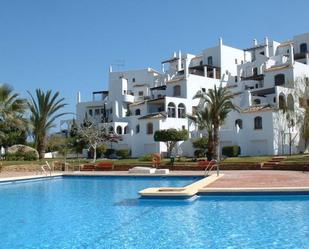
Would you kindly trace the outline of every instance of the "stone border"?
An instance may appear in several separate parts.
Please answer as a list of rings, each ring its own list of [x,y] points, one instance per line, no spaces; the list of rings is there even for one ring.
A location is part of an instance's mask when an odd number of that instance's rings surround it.
[[[60,173],[54,173],[51,175],[36,175],[24,176],[14,177],[0,178],[0,184],[2,183],[11,182],[15,182],[29,180],[43,179],[47,179],[51,177],[63,176],[62,175],[64,174]]]

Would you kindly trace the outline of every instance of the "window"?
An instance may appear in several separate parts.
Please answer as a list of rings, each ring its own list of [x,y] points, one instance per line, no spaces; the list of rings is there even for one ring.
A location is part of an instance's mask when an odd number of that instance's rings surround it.
[[[136,125],[136,133],[137,135],[140,131],[140,125]]]
[[[93,116],[93,110],[91,109],[89,109],[89,115],[92,116]]]
[[[135,112],[136,117],[138,115],[140,115],[140,109],[136,109]]]
[[[138,94],[139,96],[143,96],[143,91],[139,91]]]
[[[285,97],[282,93],[279,97],[279,109],[284,110],[286,109],[286,106]]]
[[[203,65],[203,61],[200,61],[199,64],[201,67]]]
[[[264,51],[263,51],[259,53],[262,55],[265,55]]]
[[[306,43],[302,43],[301,45],[300,43],[300,53],[306,53],[307,51],[307,44]]]
[[[287,54],[291,53],[290,52],[289,48],[288,50],[287,48]]]
[[[124,134],[128,134],[129,133],[129,129],[128,126],[125,126],[124,130]]]
[[[274,97],[273,100],[274,103],[276,103],[276,97]]]
[[[275,85],[277,86],[282,85],[286,84],[285,83],[285,75],[283,74],[278,74],[274,76]]]
[[[132,78],[132,82],[135,82],[136,81],[135,78]]]
[[[292,95],[290,93],[287,98],[287,109],[293,111],[294,111],[294,99]]]
[[[235,78],[235,83],[238,82],[238,79],[236,75]]]
[[[185,105],[181,103],[178,105],[178,118],[185,118],[186,116],[186,114]]]
[[[236,58],[235,60],[235,64],[238,64],[238,62]]]
[[[117,134],[121,135],[122,133],[122,127],[121,126],[117,126],[116,130]]]
[[[258,68],[256,67],[254,68],[253,69],[253,74],[254,76],[258,75]]]
[[[260,99],[256,99],[253,101],[255,105],[257,105],[261,104],[261,100]]]
[[[173,96],[180,96],[181,94],[181,86],[179,85],[177,85],[173,87]]]
[[[244,128],[243,127],[243,123],[241,119],[237,119],[236,121],[235,119],[235,126],[237,126],[237,124],[240,129]]]
[[[185,125],[182,125],[182,130],[185,130],[186,129]]]
[[[153,134],[153,124],[151,123],[147,123],[147,134],[150,134],[148,135]]]
[[[111,125],[108,130],[110,132],[108,133],[113,133],[114,131],[114,129]]]
[[[168,105],[168,117],[170,117],[175,118],[176,116],[176,108],[174,103],[170,102]]]
[[[213,57],[211,56],[210,55],[207,59],[207,64],[209,65],[213,65]]]
[[[205,93],[206,91],[206,89],[204,88],[202,88],[202,92]]]
[[[95,116],[96,116],[100,115],[100,109],[95,109]]]
[[[254,129],[258,130],[256,129],[262,129],[262,117],[258,116],[259,117],[255,117],[254,120]]]

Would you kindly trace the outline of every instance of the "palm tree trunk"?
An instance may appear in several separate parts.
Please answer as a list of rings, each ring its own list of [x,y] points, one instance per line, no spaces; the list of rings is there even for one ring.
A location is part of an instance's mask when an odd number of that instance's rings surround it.
[[[217,124],[214,124],[214,128],[213,143],[213,155],[214,159],[218,160],[218,150],[219,134],[219,128]]]
[[[44,159],[45,153],[45,138],[44,136],[42,137],[38,137],[37,140],[37,150],[39,154],[39,159]]]

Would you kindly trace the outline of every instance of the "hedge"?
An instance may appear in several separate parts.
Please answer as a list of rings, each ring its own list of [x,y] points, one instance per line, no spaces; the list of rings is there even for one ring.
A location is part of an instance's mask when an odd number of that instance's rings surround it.
[[[222,148],[222,155],[229,157],[238,157],[236,156],[240,155],[241,151],[240,147],[235,145],[236,146],[226,146]]]

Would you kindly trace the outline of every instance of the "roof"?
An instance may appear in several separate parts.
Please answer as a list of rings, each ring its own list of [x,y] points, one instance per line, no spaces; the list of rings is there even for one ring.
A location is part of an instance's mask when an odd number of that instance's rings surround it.
[[[266,72],[274,71],[278,70],[287,69],[285,68],[289,68],[292,66],[289,64],[283,64],[285,65],[273,66],[269,68],[264,70]]]
[[[289,41],[282,42],[279,46],[278,44],[278,47],[285,47],[285,46],[295,43],[291,40]]]
[[[180,78],[175,78],[168,81],[165,83],[172,83],[180,81],[186,78],[184,77],[178,77]]]
[[[168,62],[173,62],[179,59],[178,57],[175,57],[171,58],[167,60],[161,62],[161,64],[170,63]]]
[[[148,103],[151,102],[157,102],[155,101],[161,102],[161,100],[165,100],[165,96],[158,98],[149,100],[147,101]]]
[[[145,103],[145,101],[138,101],[140,102],[135,102],[129,105],[132,106],[136,106],[141,105]]]
[[[263,45],[256,45],[256,46],[244,49],[244,51],[249,51],[261,48],[263,48],[267,45],[265,44],[261,44]]]
[[[150,88],[151,92],[153,90],[166,90],[166,85],[163,85],[159,86]]]
[[[166,113],[160,112],[155,112],[157,113],[152,113],[141,117],[138,119],[165,119],[167,117]]]
[[[251,90],[251,94],[254,96],[264,96],[270,94],[274,94],[275,92],[275,87],[271,87],[273,88],[260,89],[256,90]]]
[[[144,83],[142,84],[136,84],[132,86],[134,87],[138,87],[149,86],[149,84]]]
[[[257,106],[252,106],[248,108],[241,110],[242,113],[252,113],[257,112],[270,111],[274,111],[275,109],[275,108],[269,105],[261,105]]]

